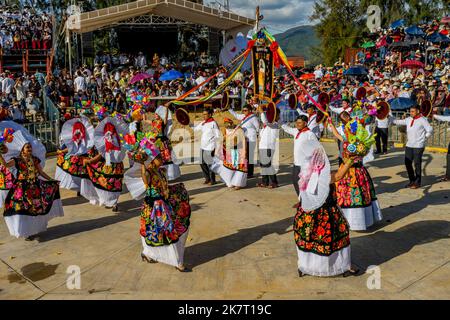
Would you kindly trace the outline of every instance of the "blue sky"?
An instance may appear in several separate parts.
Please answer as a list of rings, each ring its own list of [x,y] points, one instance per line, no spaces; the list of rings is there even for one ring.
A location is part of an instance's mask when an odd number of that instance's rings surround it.
[[[263,24],[274,34],[283,32],[288,29],[301,25],[310,24],[309,17],[312,12],[315,0],[229,0],[231,12],[254,18],[255,14],[255,9],[258,4],[261,8],[261,12],[264,16]],[[204,0],[205,4],[213,2],[215,0]],[[218,0],[218,2],[224,3],[227,0]]]

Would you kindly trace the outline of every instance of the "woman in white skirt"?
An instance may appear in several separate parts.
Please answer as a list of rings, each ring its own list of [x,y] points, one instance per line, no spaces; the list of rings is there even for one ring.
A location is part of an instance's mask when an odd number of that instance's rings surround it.
[[[376,223],[382,220],[382,214],[375,189],[374,184],[369,172],[364,164],[364,160],[370,153],[370,148],[360,141],[360,136],[357,130],[362,132],[366,130],[359,122],[349,118],[347,112],[341,112],[340,117],[344,125],[341,126],[339,132],[335,127],[333,123],[329,120],[330,127],[337,139],[341,141],[342,150],[341,154],[344,161],[353,155],[358,154],[352,166],[348,171],[345,177],[336,182],[336,190],[338,206],[341,208],[350,226],[350,230],[355,231],[364,231]],[[370,134],[367,139],[371,139]]]
[[[297,248],[298,262],[298,273],[300,277],[306,274],[316,276],[334,276],[341,275],[346,276],[358,274],[359,270],[351,268],[351,256],[349,232],[349,226],[344,216],[337,205],[334,190],[334,183],[343,177],[352,165],[353,161],[349,160],[336,172],[331,173],[329,160],[322,145],[317,141],[305,146],[304,155],[301,160],[302,171],[299,176],[300,202],[294,221],[294,237]]]
[[[140,219],[140,232],[143,249],[141,256],[142,260],[151,263],[161,262],[173,266],[180,272],[186,272],[190,271],[184,264],[184,249],[189,229],[191,210],[188,194],[182,182],[169,186],[163,162],[159,149],[150,141],[145,138],[140,143],[140,149],[132,155],[135,163],[132,169],[141,168],[140,180],[136,179],[136,173],[128,175],[125,181],[129,189],[142,190],[130,193],[137,199],[145,196]]]
[[[231,119],[227,118],[224,118],[224,122],[226,127],[224,135],[224,142],[222,148],[219,152],[220,160],[216,157],[211,168],[215,173],[219,174],[221,178],[228,187],[237,190],[246,187],[247,181],[248,163],[246,157],[246,151],[245,134],[242,128],[238,126],[236,127]]]
[[[60,180],[60,187],[66,189],[71,190],[80,191],[82,179],[87,179],[89,178],[86,167],[84,164],[84,159],[89,158],[89,153],[94,145],[94,129],[88,118],[84,116],[79,117],[65,122],[62,128],[60,138],[62,147],[58,152],[57,163],[55,175],[55,179]]]
[[[126,150],[122,147],[120,136],[125,136],[128,132],[128,126],[123,120],[111,117],[107,117],[97,125],[94,131],[94,140],[95,148],[99,153],[91,158],[85,158],[84,161],[90,179],[83,179],[81,185],[81,195],[90,201],[91,204],[103,206],[107,208],[112,208],[113,212],[118,212],[118,200],[122,190],[122,183],[124,171],[123,161],[126,155]]]
[[[55,217],[63,216],[64,214],[59,192],[58,181],[54,180],[44,172],[39,157],[46,156],[38,153],[33,149],[32,144],[36,144],[36,141],[29,141],[21,131],[16,131],[13,135],[13,141],[8,144],[8,151],[5,156],[6,160],[0,154],[0,161],[4,167],[15,167],[16,171],[16,175],[13,184],[6,197],[4,215],[7,226],[11,235],[17,237],[23,237],[27,240],[33,240],[36,235],[46,230],[47,226],[49,220]],[[41,177],[47,180],[43,180],[39,177]]]

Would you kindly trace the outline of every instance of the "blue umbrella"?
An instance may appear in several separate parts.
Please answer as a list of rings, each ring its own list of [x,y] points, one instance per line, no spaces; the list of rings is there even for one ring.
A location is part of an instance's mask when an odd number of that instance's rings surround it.
[[[355,66],[350,68],[345,71],[344,70],[344,75],[350,75],[348,76],[359,75],[366,75],[368,74],[368,70],[365,67],[361,66]]]
[[[403,20],[405,19],[401,19],[394,21],[390,26],[391,29],[395,29],[400,27],[403,26],[405,21]]]
[[[185,78],[184,77],[183,73],[180,72],[175,70],[171,70],[161,75],[159,79],[161,81],[169,81],[181,78]]]
[[[422,29],[421,29],[416,26],[411,26],[405,30],[406,33],[413,36],[421,36],[425,35],[425,34]]]
[[[412,99],[403,97],[398,97],[400,98],[395,98],[388,101],[390,105],[391,110],[397,111],[406,110],[410,108],[411,106],[415,105],[415,103]]]

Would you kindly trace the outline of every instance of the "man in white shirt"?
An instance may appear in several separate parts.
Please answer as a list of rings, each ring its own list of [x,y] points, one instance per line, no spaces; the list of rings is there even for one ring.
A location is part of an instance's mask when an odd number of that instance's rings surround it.
[[[7,97],[8,97],[12,94],[15,83],[15,82],[11,76],[6,76],[2,81],[2,93]]]
[[[348,99],[342,99],[341,106],[339,107],[335,107],[331,105],[329,105],[329,109],[333,112],[339,115],[341,113],[344,111],[348,112],[349,114],[352,112],[352,108],[350,104]]]
[[[77,72],[77,76],[74,80],[75,90],[77,92],[81,90],[83,92],[85,92],[87,88],[86,81],[86,79],[85,79],[80,71]]]
[[[284,131],[294,137],[294,160],[292,174],[292,180],[297,196],[299,195],[299,186],[298,184],[299,180],[299,176],[301,169],[301,160],[303,152],[301,147],[306,144],[311,143],[311,141],[317,141],[317,136],[307,127],[308,119],[306,115],[300,115],[297,119],[295,124],[297,128],[293,128],[286,124],[283,124],[281,127]],[[294,207],[298,207],[297,203]]]
[[[300,108],[296,108],[299,115],[304,115],[308,117],[308,122],[307,126],[316,136],[319,140],[321,137],[321,133],[322,133],[319,122],[318,124],[317,121],[317,113],[313,104],[308,104],[306,107],[306,112],[303,112]]]
[[[406,126],[407,136],[407,140],[405,152],[405,165],[407,170],[410,183],[406,187],[413,189],[418,189],[421,185],[421,174],[422,158],[425,147],[426,139],[432,135],[433,129],[425,117],[420,114],[420,109],[417,105],[410,108],[410,117],[402,120],[395,120],[392,122],[396,125],[401,125]],[[413,166],[413,161],[414,163],[414,169]]]
[[[258,118],[252,111],[252,107],[248,104],[243,106],[242,110],[243,114],[237,114],[234,110],[230,109],[229,111],[232,116],[241,121],[239,125],[244,131],[246,139],[247,147],[248,173],[248,178],[253,177],[254,173],[254,166],[255,162],[254,155],[256,147],[257,140],[257,136],[259,131],[260,125]]]
[[[278,187],[278,183],[275,169],[273,166],[272,161],[276,151],[276,147],[277,141],[279,134],[279,126],[278,121],[280,112],[277,107],[277,117],[273,123],[269,123],[267,119],[266,113],[261,109],[261,120],[263,127],[260,132],[259,151],[259,160],[261,168],[261,172],[262,182],[258,183],[258,187],[261,187],[273,189]],[[271,182],[269,185],[269,178]]]
[[[143,54],[143,52],[139,52],[139,54],[136,58],[135,66],[139,69],[140,69],[147,65],[146,57]]]
[[[215,174],[210,168],[213,162],[216,146],[217,140],[220,136],[219,126],[212,116],[213,112],[210,108],[203,111],[203,117],[204,121],[199,124],[193,128],[194,132],[202,131],[201,142],[201,148],[200,152],[201,158],[201,168],[203,172],[205,179],[204,184],[214,185],[216,182]]]
[[[379,153],[387,154],[388,140],[389,133],[388,129],[389,127],[392,123],[394,119],[391,113],[389,113],[389,114],[385,119],[381,120],[376,117],[375,118],[375,123],[376,127],[375,130],[375,134],[377,134],[375,138],[376,142],[376,150],[375,154],[381,154]]]

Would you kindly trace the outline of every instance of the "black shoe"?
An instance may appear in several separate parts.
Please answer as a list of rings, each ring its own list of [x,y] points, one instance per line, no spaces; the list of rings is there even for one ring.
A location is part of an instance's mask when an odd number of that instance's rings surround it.
[[[345,272],[344,272],[342,276],[345,277],[354,276],[358,275],[360,270],[358,269],[351,269],[349,270]]]
[[[299,277],[303,277],[304,275],[299,269],[298,271],[298,275]]]
[[[141,258],[143,262],[152,263],[157,263],[157,261],[153,259],[149,258],[145,255],[142,252],[141,254]]]
[[[77,192],[77,197],[80,197],[81,195],[80,191]]]
[[[191,269],[184,266],[180,267],[174,267],[180,272],[189,272],[193,271]]]
[[[381,152],[379,151],[375,151],[374,154],[381,154]]]
[[[414,183],[409,187],[412,189],[416,189],[420,188],[420,184],[416,183]]]
[[[32,241],[36,239],[37,237],[37,235],[32,235],[30,236],[25,238],[25,241]]]
[[[405,188],[409,188],[415,183],[411,182],[405,186]]]
[[[118,205],[116,205],[112,207],[112,211],[114,212],[118,212],[119,208],[118,210]]]

